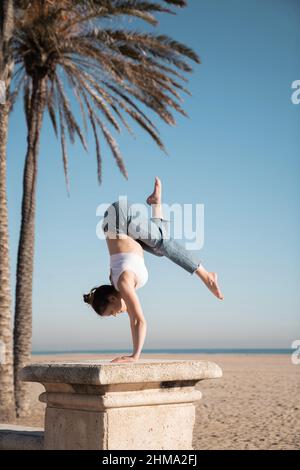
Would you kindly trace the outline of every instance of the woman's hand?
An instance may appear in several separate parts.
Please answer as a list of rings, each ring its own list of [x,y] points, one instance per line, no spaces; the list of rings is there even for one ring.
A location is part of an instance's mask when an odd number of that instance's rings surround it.
[[[132,355],[130,356],[121,356],[116,358],[109,362],[116,363],[135,362],[139,359],[136,356]]]

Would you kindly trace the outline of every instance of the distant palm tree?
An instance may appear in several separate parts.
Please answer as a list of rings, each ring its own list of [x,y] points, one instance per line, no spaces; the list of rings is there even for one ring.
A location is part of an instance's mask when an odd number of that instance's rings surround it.
[[[13,369],[13,359],[11,310],[12,306],[11,300],[10,277],[9,242],[7,201],[6,178],[6,152],[8,128],[8,120],[11,104],[10,106],[9,92],[13,63],[9,48],[14,26],[13,0],[3,0],[0,5],[0,260],[1,264],[0,269],[0,421],[7,421],[13,419],[15,415],[14,396]]]
[[[177,79],[188,80],[178,71],[191,72],[192,68],[186,63],[185,58],[200,62],[196,53],[188,47],[162,34],[158,35],[130,30],[107,27],[107,22],[124,16],[135,17],[154,25],[158,23],[152,13],[175,13],[164,4],[182,7],[186,5],[185,0],[163,0],[159,3],[145,0],[64,0],[57,2],[50,0],[20,0],[19,4],[23,9],[21,17],[17,19],[13,47],[14,57],[17,69],[15,78],[16,90],[23,88],[25,113],[28,129],[28,145],[24,172],[21,229],[17,265],[16,302],[14,338],[16,402],[19,415],[25,414],[27,405],[25,385],[18,380],[19,370],[30,360],[32,324],[31,316],[32,306],[32,288],[34,245],[35,204],[39,145],[44,113],[47,108],[56,134],[60,134],[64,171],[68,189],[68,159],[66,147],[66,130],[72,143],[77,135],[83,146],[87,148],[84,134],[74,115],[66,90],[66,84],[70,87],[78,103],[85,128],[87,118],[93,131],[97,158],[98,182],[102,183],[102,155],[98,131],[103,135],[123,176],[129,178],[117,144],[106,123],[119,133],[123,124],[131,134],[132,129],[122,113],[129,116],[147,132],[161,149],[165,150],[156,127],[136,102],[141,103],[152,110],[168,124],[176,124],[168,106],[187,116],[176,100],[182,101],[178,90],[188,92]]]

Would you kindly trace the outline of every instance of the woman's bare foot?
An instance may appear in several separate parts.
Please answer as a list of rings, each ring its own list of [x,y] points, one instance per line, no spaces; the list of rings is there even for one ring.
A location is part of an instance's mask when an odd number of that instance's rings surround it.
[[[157,177],[155,177],[155,183],[154,190],[152,194],[148,196],[147,201],[146,199],[147,204],[151,205],[156,204],[160,204],[161,202],[161,182],[159,178]]]
[[[196,273],[201,279],[212,293],[218,298],[221,300],[225,299],[224,298],[223,294],[221,292],[217,282],[217,273],[213,272],[209,272],[205,270],[205,268],[201,265],[200,265],[196,272]]]

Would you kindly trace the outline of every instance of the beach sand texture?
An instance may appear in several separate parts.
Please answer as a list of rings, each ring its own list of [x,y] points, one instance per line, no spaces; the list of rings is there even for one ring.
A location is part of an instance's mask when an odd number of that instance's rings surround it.
[[[289,355],[254,355],[184,354],[180,355],[142,354],[141,358],[161,358],[170,359],[174,358],[206,360],[216,362],[223,370],[223,377],[219,379],[200,382],[197,386],[203,393],[202,399],[196,406],[196,421],[194,431],[193,446],[195,450],[208,449],[300,449],[300,365],[293,365]],[[38,397],[45,389],[39,384],[31,384],[32,415],[25,419],[19,419],[16,423],[31,426],[43,426],[44,410],[44,405],[38,401]],[[95,355],[81,354],[32,356],[32,362],[62,361],[66,360],[71,361],[88,360],[105,358],[110,359],[121,354],[103,354]]]

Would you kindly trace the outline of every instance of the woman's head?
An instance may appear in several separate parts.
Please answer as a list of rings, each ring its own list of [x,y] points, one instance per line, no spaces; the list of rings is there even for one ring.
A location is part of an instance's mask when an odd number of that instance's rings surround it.
[[[92,288],[88,294],[83,294],[83,298],[84,302],[92,306],[96,313],[101,316],[115,316],[119,313],[126,311],[126,305],[119,292],[111,285],[103,285],[101,286]]]

